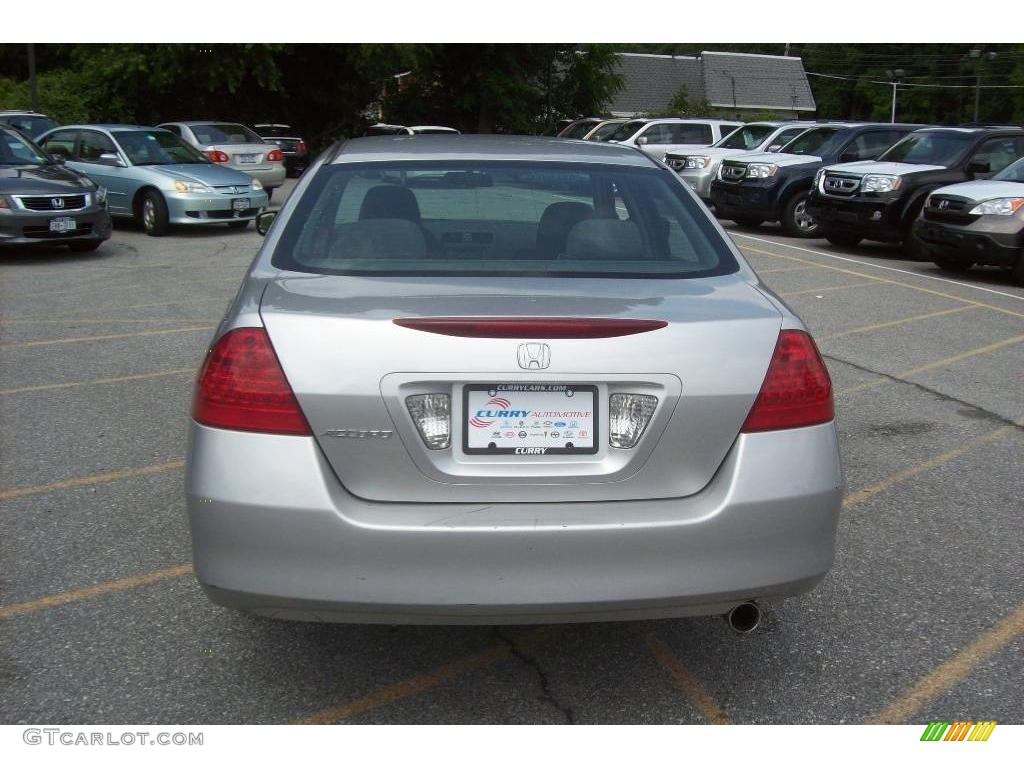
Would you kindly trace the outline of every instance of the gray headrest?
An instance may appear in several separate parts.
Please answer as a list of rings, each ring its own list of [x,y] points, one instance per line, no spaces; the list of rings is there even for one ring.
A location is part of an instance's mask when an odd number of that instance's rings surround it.
[[[424,234],[418,225],[405,219],[377,218],[343,224],[337,227],[334,242],[331,249],[331,259],[345,260],[372,259],[420,259],[426,255],[426,244]]]
[[[634,222],[615,219],[600,218],[584,220],[576,224],[570,231],[567,239],[566,256],[572,259],[636,259],[645,258],[646,254],[640,230]]]

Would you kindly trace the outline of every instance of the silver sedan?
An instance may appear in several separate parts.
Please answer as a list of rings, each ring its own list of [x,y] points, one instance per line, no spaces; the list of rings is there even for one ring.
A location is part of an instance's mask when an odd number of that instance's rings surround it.
[[[738,631],[756,628],[762,603],[809,591],[832,566],[842,487],[830,378],[812,339],[794,313],[765,287],[706,210],[671,170],[635,150],[618,146],[521,137],[389,137],[355,139],[328,150],[306,173],[272,225],[266,212],[257,224],[267,237],[213,340],[199,376],[190,426],[186,489],[198,579],[213,602],[280,618],[378,623],[525,623],[727,614]]]

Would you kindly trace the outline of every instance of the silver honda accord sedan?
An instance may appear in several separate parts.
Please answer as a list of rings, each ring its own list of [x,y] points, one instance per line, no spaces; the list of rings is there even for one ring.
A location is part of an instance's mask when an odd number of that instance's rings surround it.
[[[606,144],[523,137],[383,136],[338,143],[311,166],[281,209],[211,345],[196,383],[189,440],[186,487],[197,577],[213,602],[280,618],[371,623],[540,623],[724,614],[739,631],[756,627],[760,604],[805,592],[823,578],[833,561],[842,482],[830,378],[814,343],[795,314],[763,284],[707,211],[671,170],[635,149]]]

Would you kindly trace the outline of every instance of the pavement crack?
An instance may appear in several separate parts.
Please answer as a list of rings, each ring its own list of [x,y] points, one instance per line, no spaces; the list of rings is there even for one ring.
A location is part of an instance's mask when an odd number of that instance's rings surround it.
[[[526,653],[517,643],[514,639],[504,634],[499,627],[494,627],[494,636],[509,646],[511,655],[523,663],[537,674],[542,694],[537,698],[560,712],[566,724],[576,724],[573,709],[569,706],[561,703],[553,694],[548,676],[534,657]]]
[[[947,394],[919,383],[890,374],[829,354],[822,353],[822,357],[828,360],[841,363],[862,372],[879,376],[889,381],[908,385],[920,391],[946,402],[970,409],[982,415],[988,420],[1012,427],[1017,430],[1024,431],[1024,424],[984,408],[976,404]]]

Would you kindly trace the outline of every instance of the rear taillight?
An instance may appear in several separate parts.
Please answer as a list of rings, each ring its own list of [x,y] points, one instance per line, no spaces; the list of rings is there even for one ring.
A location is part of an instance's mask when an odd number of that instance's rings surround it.
[[[193,418],[201,424],[225,429],[295,435],[311,435],[309,427],[283,371],[264,328],[247,327],[233,330],[222,336],[207,357],[200,372],[193,403]]]
[[[213,163],[229,163],[229,156],[221,150],[212,149],[205,152],[207,156]]]
[[[307,154],[307,144],[303,141],[299,141],[297,144],[297,154]]]
[[[828,422],[834,418],[834,412],[831,383],[828,372],[812,339],[806,332],[795,330],[781,330],[763,385],[742,428],[743,433],[803,427]]]
[[[279,149],[274,149],[269,151],[266,155],[266,160],[270,162],[279,162],[283,160],[283,152]]]

